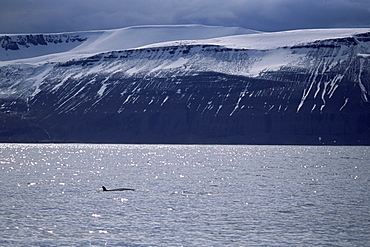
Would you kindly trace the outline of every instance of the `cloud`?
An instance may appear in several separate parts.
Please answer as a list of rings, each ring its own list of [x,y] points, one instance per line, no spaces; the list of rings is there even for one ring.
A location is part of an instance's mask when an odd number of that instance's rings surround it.
[[[353,27],[370,27],[370,1],[366,0],[248,0],[161,0],[65,0],[61,1],[41,0],[0,0],[0,33],[57,32],[117,28],[138,25],[163,24],[192,24],[196,23],[208,25],[237,26],[253,29],[267,31],[308,28]]]

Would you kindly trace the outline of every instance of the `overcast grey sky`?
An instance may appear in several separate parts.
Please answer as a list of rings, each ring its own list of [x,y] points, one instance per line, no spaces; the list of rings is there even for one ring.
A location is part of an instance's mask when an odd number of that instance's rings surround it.
[[[230,26],[235,26],[264,31],[273,31],[308,28],[366,27],[370,27],[370,0],[0,0],[0,33],[32,33],[78,31],[86,30],[109,29],[138,25],[163,24],[196,24]]]

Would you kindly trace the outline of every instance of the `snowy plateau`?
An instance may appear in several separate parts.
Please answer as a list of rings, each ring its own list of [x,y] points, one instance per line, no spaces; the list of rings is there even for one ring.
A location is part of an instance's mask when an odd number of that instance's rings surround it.
[[[69,142],[114,143],[244,144],[370,145],[370,28],[293,30],[280,32],[262,32],[234,27],[220,27],[197,25],[181,25],[177,26],[140,26],[110,30],[47,34],[0,34],[0,142]]]

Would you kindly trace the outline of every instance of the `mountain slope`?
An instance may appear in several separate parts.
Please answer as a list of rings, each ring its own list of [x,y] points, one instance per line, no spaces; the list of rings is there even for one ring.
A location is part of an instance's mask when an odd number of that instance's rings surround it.
[[[167,41],[208,39],[218,37],[241,34],[257,33],[256,31],[233,27],[217,27],[197,25],[182,25],[180,26],[140,26],[110,30],[79,32],[56,34],[4,35],[0,35],[0,61],[7,61],[7,63],[12,60],[37,57],[37,59],[24,60],[21,62],[58,61],[68,60],[72,57],[78,57],[115,50],[133,49],[138,47]]]
[[[75,41],[56,43],[63,46],[64,51],[27,57],[27,48],[12,51],[18,59],[0,62],[0,120],[4,126],[0,131],[0,141],[116,142],[121,143],[229,143],[252,144],[370,144],[369,69],[370,45],[370,29],[301,30],[275,33],[265,33],[235,28],[192,26],[149,26],[108,31],[88,32],[83,35],[74,33],[63,37],[74,37]]]

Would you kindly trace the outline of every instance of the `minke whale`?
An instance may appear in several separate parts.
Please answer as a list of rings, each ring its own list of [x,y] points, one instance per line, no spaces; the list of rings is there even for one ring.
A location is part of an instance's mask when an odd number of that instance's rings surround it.
[[[135,189],[128,188],[124,188],[110,189],[109,190],[105,188],[107,187],[103,186],[102,187],[103,191],[135,191]]]

